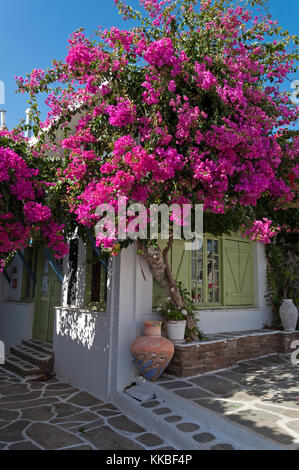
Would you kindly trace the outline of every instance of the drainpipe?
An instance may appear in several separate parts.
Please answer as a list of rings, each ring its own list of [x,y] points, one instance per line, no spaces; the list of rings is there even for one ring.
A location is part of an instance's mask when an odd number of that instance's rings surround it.
[[[6,127],[6,111],[4,110],[0,110],[0,131],[1,131],[8,129]]]
[[[25,110],[26,118],[26,125],[25,136],[26,138],[30,138],[31,136],[31,129],[28,127],[32,125],[31,113],[31,109],[29,108]]]

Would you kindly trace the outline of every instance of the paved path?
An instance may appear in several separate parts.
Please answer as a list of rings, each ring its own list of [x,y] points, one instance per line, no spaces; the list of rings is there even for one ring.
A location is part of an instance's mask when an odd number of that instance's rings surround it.
[[[259,435],[287,448],[294,449],[299,449],[299,366],[292,365],[289,357],[272,356],[264,359],[247,361],[231,369],[186,379],[178,379],[164,375],[158,382],[160,386],[182,398],[182,411],[185,401],[212,411],[214,413]]]
[[[45,382],[40,382],[21,379],[14,374],[0,367],[0,449],[18,450],[35,449],[114,450],[173,449],[167,443],[126,417],[123,413],[110,403],[104,403],[91,395],[61,381],[55,378]]]
[[[291,449],[299,449],[299,366],[293,366],[288,357],[273,356],[265,359],[248,361],[228,370],[198,376],[187,379],[179,379],[165,375],[158,380],[158,389],[167,391],[167,401],[156,398],[140,405],[145,414],[153,415],[158,423],[165,422],[175,431],[179,442],[192,442],[193,447],[176,445],[177,448],[193,448],[217,450],[234,449],[234,443],[228,439],[223,439],[215,428],[208,429],[196,419],[185,418],[184,407],[187,402],[193,406],[202,408],[246,429],[250,432],[267,439],[280,446]],[[0,367],[0,449],[96,449],[109,450],[172,449],[169,443],[139,425],[110,403],[105,403],[82,391],[55,378],[46,382],[26,381]],[[171,408],[171,394],[181,401],[175,412]]]

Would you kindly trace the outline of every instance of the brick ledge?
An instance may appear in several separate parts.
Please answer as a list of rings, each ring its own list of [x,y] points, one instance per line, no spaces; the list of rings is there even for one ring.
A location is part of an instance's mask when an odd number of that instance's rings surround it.
[[[282,331],[263,331],[250,333],[237,335],[228,337],[194,343],[184,344],[175,344],[175,353],[166,373],[184,378],[208,372],[232,367],[242,360],[256,359],[275,354],[287,354],[293,351],[290,346],[294,340],[299,340],[299,331],[292,332]]]

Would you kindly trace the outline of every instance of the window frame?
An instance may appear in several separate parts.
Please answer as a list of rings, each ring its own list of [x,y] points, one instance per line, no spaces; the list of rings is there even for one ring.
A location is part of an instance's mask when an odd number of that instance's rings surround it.
[[[92,280],[93,272],[93,267],[98,257],[97,256],[90,242],[88,242],[86,246],[86,261],[85,265],[86,269],[85,274],[85,289],[84,304],[86,309],[91,310],[103,312],[107,311],[107,272],[103,277],[104,268],[101,263],[101,267],[100,274],[101,272],[100,281],[100,301],[92,301],[92,292],[93,278]]]
[[[79,238],[72,238],[70,241],[69,255],[68,259],[67,274],[68,278],[67,293],[67,304],[69,307],[76,306],[78,285],[77,287],[79,252]]]
[[[215,308],[224,306],[224,301],[223,264],[223,241],[222,237],[217,237],[206,232],[203,236],[203,244],[202,248],[203,256],[202,255],[203,263],[203,270],[202,268],[203,276],[203,284],[202,293],[204,301],[202,302],[195,302],[196,307],[203,309],[204,308]],[[208,294],[208,278],[207,280],[208,269],[207,240],[215,240],[219,242],[219,271],[218,269],[219,277],[218,285],[219,287],[219,302],[207,302]],[[192,293],[193,284],[192,273],[192,265],[191,266],[191,295]],[[191,251],[191,263],[192,263],[193,255],[194,251]]]
[[[33,303],[35,299],[36,289],[36,284],[30,276],[23,264],[22,275],[21,298],[21,302],[28,303]],[[38,250],[34,247],[26,247],[23,254],[25,259],[30,266],[32,271],[37,278],[38,255]],[[27,286],[30,282],[30,296],[27,295]],[[30,250],[32,255],[32,265],[30,262],[29,256]]]
[[[207,254],[206,243],[207,239],[215,239],[219,241],[219,249],[220,253],[219,260],[220,264],[219,269],[220,280],[219,284],[220,288],[220,301],[216,303],[200,302],[202,303],[195,302],[196,309],[200,310],[215,309],[213,310],[222,309],[247,309],[256,307],[256,293],[254,273],[254,259],[253,242],[239,234],[223,235],[218,237],[208,233],[203,234],[203,245],[204,249],[203,258],[203,285],[205,285],[204,289],[205,293],[204,298],[207,298]],[[250,253],[252,265],[252,271],[251,275],[252,279],[252,292],[253,300],[251,304],[237,305],[230,305],[226,304],[225,298],[226,286],[224,268],[224,243],[225,239],[249,244],[251,248],[251,253]],[[191,264],[191,289],[192,287],[192,266]],[[192,254],[191,259],[192,261]]]
[[[247,309],[252,309],[257,307],[256,303],[257,299],[255,272],[255,261],[256,257],[254,248],[256,244],[238,233],[225,234],[221,236],[215,236],[209,233],[204,233],[203,238],[203,273],[204,299],[207,299],[207,293],[208,289],[207,282],[207,249],[206,244],[208,239],[219,240],[219,302],[195,302],[195,307],[197,311],[206,310],[224,310]],[[227,264],[225,264],[225,241],[233,241],[245,243],[249,247],[250,265],[251,274],[249,278],[251,287],[249,294],[253,302],[246,304],[230,304],[226,302],[228,288],[228,284],[226,272]],[[183,279],[175,279],[182,281],[192,296],[193,281],[192,280],[193,272],[192,257],[193,253],[191,250],[187,252],[188,266],[183,269],[187,277]],[[161,290],[158,283],[154,280],[153,283],[153,310],[155,310],[164,303],[166,296]],[[174,261],[173,250],[173,246],[170,255],[171,265],[174,275],[177,267]]]

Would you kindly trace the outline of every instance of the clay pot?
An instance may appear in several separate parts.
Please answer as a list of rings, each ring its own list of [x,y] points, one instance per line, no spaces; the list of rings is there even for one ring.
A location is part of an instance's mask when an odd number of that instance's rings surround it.
[[[150,322],[143,322],[145,329],[144,335],[137,338],[132,344],[130,350],[139,371],[146,380],[152,381],[156,381],[160,376],[169,364],[174,354],[174,346],[169,340],[161,336],[161,322],[154,321]]]
[[[144,321],[143,324],[145,327],[144,332],[144,336],[161,336],[161,326],[162,322],[160,321]]]

